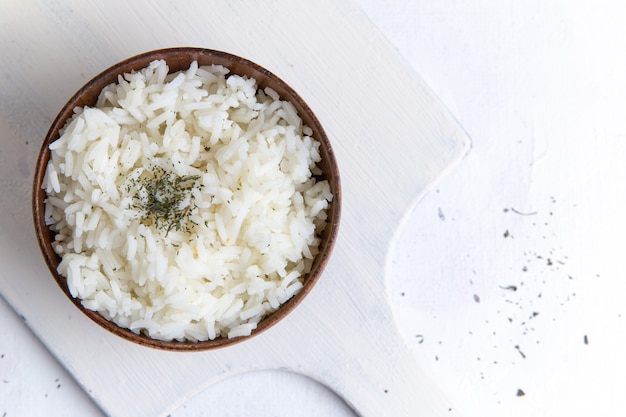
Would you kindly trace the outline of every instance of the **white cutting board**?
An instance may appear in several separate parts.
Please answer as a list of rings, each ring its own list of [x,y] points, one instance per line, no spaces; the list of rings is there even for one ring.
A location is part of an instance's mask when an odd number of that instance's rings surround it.
[[[2,196],[0,204],[0,292],[43,342],[109,416],[163,417],[200,390],[234,374],[261,369],[286,369],[309,376],[331,388],[364,417],[391,416],[450,416],[452,406],[422,372],[395,329],[386,287],[386,270],[395,235],[411,207],[468,150],[468,138],[444,107],[355,5],[347,1],[327,0],[300,2],[277,0],[263,2],[213,1],[41,1],[0,1],[0,53],[0,181]],[[242,55],[271,70],[294,87],[317,114],[332,141],[342,176],[343,202],[340,234],[328,268],[310,295],[290,316],[272,328],[246,342],[215,351],[196,353],[163,352],[131,344],[105,332],[80,314],[57,287],[47,270],[36,246],[30,213],[30,189],[35,158],[46,130],[62,104],[91,77],[117,61],[140,52],[171,46],[201,46]]]

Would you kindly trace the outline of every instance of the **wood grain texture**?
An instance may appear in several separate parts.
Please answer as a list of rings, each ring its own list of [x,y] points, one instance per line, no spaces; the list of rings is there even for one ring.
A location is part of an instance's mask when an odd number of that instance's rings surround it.
[[[395,329],[384,276],[389,251],[406,211],[467,151],[468,139],[453,118],[357,8],[350,3],[326,0],[296,4],[285,0],[266,1],[261,8],[252,2],[218,1],[209,8],[205,2],[141,1],[41,1],[2,3],[0,49],[7,58],[0,62],[0,130],[2,143],[0,184],[4,195],[1,205],[0,248],[6,266],[0,273],[0,292],[109,416],[162,416],[207,386],[234,374],[259,369],[287,369],[312,377],[339,393],[362,416],[448,415],[448,402],[434,389],[408,351]],[[326,271],[308,298],[279,325],[244,343],[213,352],[197,353],[164,352],[129,344],[97,327],[83,316],[65,299],[47,272],[36,245],[30,219],[30,186],[37,149],[59,107],[86,81],[106,67],[129,56],[152,49],[185,45],[199,46],[228,51],[255,61],[280,76],[301,95],[321,120],[334,147],[342,178],[343,195],[342,224],[335,250]]]

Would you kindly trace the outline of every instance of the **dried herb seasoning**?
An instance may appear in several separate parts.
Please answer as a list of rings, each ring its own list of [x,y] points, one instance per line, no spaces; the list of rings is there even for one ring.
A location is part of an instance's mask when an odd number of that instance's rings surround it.
[[[195,224],[190,218],[196,207],[192,190],[197,187],[202,187],[196,184],[200,176],[196,175],[186,175],[180,176],[171,171],[159,166],[148,169],[144,175],[132,180],[128,187],[128,191],[134,190],[133,201],[129,208],[137,210],[142,214],[141,222],[146,225],[154,225],[157,229],[165,231],[166,235],[173,229],[179,231],[191,232]]]

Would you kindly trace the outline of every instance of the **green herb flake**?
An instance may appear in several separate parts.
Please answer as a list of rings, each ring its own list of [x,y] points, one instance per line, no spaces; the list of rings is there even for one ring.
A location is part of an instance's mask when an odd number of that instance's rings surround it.
[[[192,190],[196,187],[196,181],[201,177],[196,175],[188,175],[180,176],[161,167],[153,167],[147,174],[134,181],[135,191],[131,207],[141,212],[142,217],[141,222],[145,225],[153,225],[166,232],[166,236],[173,229],[178,231],[191,232],[195,223],[189,219],[196,207]]]

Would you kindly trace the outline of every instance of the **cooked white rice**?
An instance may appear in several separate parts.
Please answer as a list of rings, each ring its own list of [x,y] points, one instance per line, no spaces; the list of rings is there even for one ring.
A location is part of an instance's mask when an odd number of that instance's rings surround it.
[[[141,71],[125,74],[103,90],[95,107],[77,108],[58,139],[49,145],[50,157],[43,184],[46,194],[45,221],[56,234],[54,249],[62,258],[57,271],[66,278],[70,292],[86,307],[123,327],[154,339],[199,341],[249,335],[263,317],[272,312],[303,288],[302,276],[309,271],[319,246],[319,233],[326,223],[326,210],[332,197],[327,181],[316,181],[314,175],[319,173],[319,145],[290,102],[282,101],[273,89],[259,89],[254,79],[229,74],[225,67],[191,65],[188,70],[170,74],[165,61],[154,61]],[[177,202],[178,224],[157,221],[145,204],[150,198],[144,184],[157,180],[159,171],[170,180],[185,179],[186,189],[176,186],[152,197],[160,200],[164,193],[181,192],[183,198]]]

